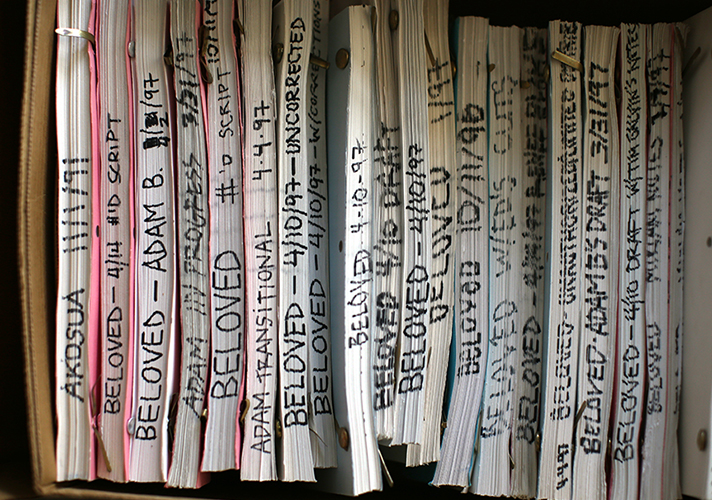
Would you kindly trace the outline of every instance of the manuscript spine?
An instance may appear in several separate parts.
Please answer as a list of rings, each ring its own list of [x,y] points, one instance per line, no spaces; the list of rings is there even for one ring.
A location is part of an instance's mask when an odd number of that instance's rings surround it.
[[[305,0],[284,0],[275,7],[273,21],[274,42],[282,47],[283,53],[278,58],[275,73],[275,82],[277,97],[277,151],[279,224],[278,228],[279,282],[279,381],[280,393],[279,404],[282,433],[282,460],[280,464],[280,478],[284,481],[315,481],[309,424],[308,363],[309,356],[308,335],[309,322],[308,201],[309,169],[307,152],[308,144],[308,92],[309,62],[312,40],[313,1]]]
[[[673,51],[673,98],[672,113],[673,119],[672,168],[670,212],[670,308],[668,332],[668,380],[667,415],[664,446],[663,485],[663,498],[677,498],[681,496],[678,432],[682,376],[682,353],[684,324],[683,317],[684,260],[685,222],[686,218],[685,205],[685,184],[686,172],[683,135],[683,103],[682,96],[683,88],[682,71],[684,62],[683,49],[686,44],[689,28],[684,24],[678,23],[673,26],[676,33]]]
[[[458,72],[456,83],[457,107],[457,176],[455,233],[455,313],[454,338],[456,357],[452,394],[449,403],[448,424],[444,432],[441,453],[433,480],[434,486],[449,485],[469,488],[474,456],[477,425],[484,382],[488,346],[489,312],[488,281],[489,271],[488,244],[489,232],[487,113],[487,51],[489,23],[485,18],[464,17],[457,20],[456,35],[457,66]]]
[[[328,197],[326,115],[326,69],[310,63],[308,85],[309,109],[307,114],[308,134],[307,150],[308,158],[308,216],[309,316],[308,337],[309,353],[308,358],[309,426],[311,433],[312,455],[317,468],[337,467],[336,449],[337,445],[333,414],[331,337],[330,324],[329,249],[328,226],[329,222]],[[313,29],[311,55],[326,60],[328,53],[329,2],[316,0],[313,5]]]
[[[95,225],[94,190],[98,160],[94,154],[92,140],[92,80],[93,53],[86,38],[59,36],[57,43],[57,71],[56,104],[58,168],[58,288],[56,318],[56,382],[55,389],[57,420],[56,481],[91,478],[94,472],[92,450],[94,438],[91,429],[92,371],[90,367],[94,353],[95,315],[96,303],[92,280],[92,261],[96,250],[93,236]],[[57,17],[58,27],[77,29],[86,32],[94,32],[92,3],[85,0],[66,0],[58,2]]]
[[[647,25],[622,24],[620,37],[622,92],[620,134],[621,147],[620,152],[621,183],[620,196],[620,237],[621,247],[619,263],[620,274],[619,286],[617,354],[612,416],[611,447],[610,498],[629,498],[630,488],[637,494],[638,466],[629,464],[637,460],[644,393],[645,354],[646,252],[647,217],[646,208],[647,176],[647,136],[640,131],[645,130],[648,114],[646,80],[646,57],[649,38]]]
[[[244,388],[243,383],[245,356],[244,346],[245,324],[245,266],[243,236],[243,156],[242,148],[241,95],[233,32],[234,0],[221,0],[217,2],[205,2],[203,9],[203,27],[205,31],[203,51],[208,75],[206,90],[208,163],[209,167],[210,253],[211,354],[210,359],[210,379],[208,393],[208,417],[205,433],[205,450],[203,456],[202,471],[215,471],[239,468],[241,435],[238,418],[239,404]]]
[[[523,273],[522,265],[523,245],[522,239],[524,199],[522,188],[523,169],[521,116],[522,112],[520,79],[521,69],[522,30],[516,27],[506,28],[490,26],[489,37],[488,62],[495,67],[489,74],[489,225],[489,318],[487,375],[482,402],[482,413],[480,417],[480,444],[473,475],[472,490],[480,495],[505,496],[510,494],[510,444],[515,414],[516,377],[521,348],[522,316],[521,312]]]
[[[202,426],[201,417],[205,406],[210,352],[210,259],[208,245],[209,223],[208,191],[208,161],[205,138],[204,99],[198,60],[199,45],[197,30],[200,9],[197,0],[172,0],[170,7],[170,31],[173,53],[176,135],[176,160],[175,171],[177,191],[178,277],[182,345],[180,369],[180,380],[171,464],[167,485],[171,487],[198,487],[204,478],[199,475],[202,438]]]
[[[388,18],[391,10],[391,0],[377,0],[375,4],[376,14],[375,38],[378,117],[379,123],[374,151],[374,182],[373,255],[375,268],[374,287],[376,321],[374,325],[372,359],[374,373],[373,394],[373,411],[378,439],[391,440],[394,433],[395,378],[397,358],[397,343],[403,305],[402,294],[403,256],[403,226],[402,163],[398,90],[394,62],[393,46]]]
[[[400,354],[396,370],[396,382],[395,425],[392,445],[422,443],[425,395],[423,391],[427,368],[428,333],[432,271],[432,227],[430,177],[430,153],[428,133],[428,116],[423,110],[427,109],[427,83],[426,54],[424,38],[423,0],[412,2],[396,0],[394,6],[399,13],[400,21],[395,33],[396,63],[400,96],[403,172],[402,194],[404,211],[403,278],[402,285],[404,304],[401,315],[401,329],[399,333]]]
[[[526,28],[523,32],[521,65],[523,156],[522,191],[524,198],[521,227],[518,233],[522,237],[523,251],[519,264],[522,269],[522,285],[523,296],[520,306],[520,327],[521,337],[515,401],[515,417],[512,441],[512,457],[515,464],[512,473],[512,497],[535,497],[538,475],[538,454],[536,441],[539,430],[542,387],[542,375],[544,295],[546,193],[546,169],[548,157],[547,83],[545,73],[547,61],[547,33],[546,29]]]
[[[575,430],[573,498],[585,496],[605,500],[607,493],[605,464],[615,364],[616,307],[618,303],[619,215],[620,158],[619,154],[617,112],[615,97],[615,66],[620,29],[614,27],[586,26],[585,33],[584,67],[585,71],[584,99],[585,105],[583,173],[581,185],[584,194],[583,241],[581,272],[582,333],[579,345],[579,366],[577,396],[580,418]]]
[[[440,455],[441,431],[443,422],[443,403],[453,325],[454,291],[454,218],[455,212],[454,191],[456,175],[455,140],[455,110],[452,68],[448,40],[448,3],[437,0],[426,0],[424,14],[425,27],[434,60],[428,59],[427,75],[428,113],[428,131],[430,146],[430,172],[432,231],[432,260],[429,329],[428,364],[424,387],[424,415],[422,444],[408,446],[406,462],[409,467],[439,461]]]
[[[581,335],[580,319],[580,261],[582,253],[581,229],[583,193],[582,172],[582,76],[578,69],[550,58],[550,137],[549,200],[547,207],[547,226],[552,230],[547,236],[547,247],[550,257],[547,267],[546,281],[548,285],[546,300],[548,305],[545,318],[546,352],[545,390],[542,395],[543,402],[541,452],[538,492],[539,497],[554,500],[567,500],[571,498],[573,465],[573,425],[576,412],[576,393],[578,341]],[[579,62],[582,57],[582,26],[578,23],[552,21],[549,25],[549,53],[557,50]]]
[[[277,343],[278,339],[277,294],[278,277],[277,234],[277,180],[275,123],[276,119],[275,90],[270,42],[272,22],[271,0],[242,0],[238,3],[239,14],[244,30],[241,36],[240,53],[244,130],[244,209],[246,306],[245,311],[246,352],[250,353],[246,361],[244,426],[244,439],[242,451],[241,479],[251,481],[269,481],[277,479],[276,455],[277,451],[276,435],[278,375]]]
[[[640,354],[646,356],[647,369],[643,375],[646,379],[645,383],[641,380],[645,397],[638,400],[646,406],[639,405],[637,410],[644,413],[642,428],[642,447],[634,446],[636,456],[625,462],[628,468],[638,464],[640,468],[639,498],[664,499],[662,488],[665,453],[664,445],[668,398],[673,397],[675,389],[669,386],[669,359],[675,355],[669,351],[668,339],[675,331],[669,331],[671,254],[670,242],[674,230],[671,226],[670,204],[674,189],[671,182],[676,170],[673,158],[673,145],[674,68],[673,53],[675,40],[674,25],[659,22],[650,28],[650,42],[647,62],[648,104],[648,115],[647,214],[647,227],[645,270],[645,341]]]
[[[175,256],[174,182],[172,115],[167,74],[163,56],[166,32],[167,2],[163,0],[150,2],[142,0],[134,2],[132,24],[134,30],[135,54],[133,61],[136,179],[135,186],[136,254],[134,351],[132,415],[128,422],[131,449],[130,454],[129,480],[139,482],[165,482],[168,468],[168,404],[173,391],[176,333],[175,322],[176,301],[174,284],[176,279]]]
[[[101,258],[101,327],[102,349],[101,364],[102,382],[101,387],[100,428],[108,464],[100,453],[97,465],[99,476],[117,482],[126,482],[125,424],[131,402],[128,384],[131,361],[130,351],[133,326],[134,243],[133,198],[134,173],[131,134],[131,114],[128,67],[126,49],[129,0],[101,1],[99,5],[97,52],[99,127],[101,159]]]
[[[330,21],[330,35],[327,106],[329,174],[330,224],[330,243],[332,307],[332,343],[334,358],[334,387],[335,419],[339,428],[338,468],[320,473],[331,491],[354,495],[382,489],[382,476],[372,410],[372,338],[374,327],[371,317],[374,304],[373,289],[375,269],[372,252],[374,147],[376,136],[375,64],[371,25],[371,7],[361,5],[348,7]],[[348,50],[349,58],[345,65],[337,65],[337,54]]]

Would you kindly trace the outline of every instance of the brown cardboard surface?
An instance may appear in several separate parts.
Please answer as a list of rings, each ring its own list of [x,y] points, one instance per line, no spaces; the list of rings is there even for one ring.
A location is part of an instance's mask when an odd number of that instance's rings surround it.
[[[20,286],[22,309],[28,420],[34,485],[37,493],[45,493],[54,480],[54,444],[51,401],[48,335],[53,321],[49,315],[53,309],[51,295],[55,285],[49,281],[54,262],[47,236],[50,229],[48,214],[52,213],[48,196],[48,133],[50,116],[49,98],[53,49],[54,2],[40,0],[28,3],[25,54],[25,83],[21,122],[20,153],[19,230]]]

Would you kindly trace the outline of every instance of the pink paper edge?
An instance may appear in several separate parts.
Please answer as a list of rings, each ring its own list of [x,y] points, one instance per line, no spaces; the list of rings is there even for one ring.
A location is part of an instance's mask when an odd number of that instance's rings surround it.
[[[241,410],[246,392],[246,371],[247,366],[246,359],[247,355],[246,348],[246,328],[243,328],[242,335],[243,354],[242,365],[242,375],[238,400],[238,410],[235,425],[236,430],[235,437],[235,466],[238,471],[241,467],[242,429],[240,422]],[[244,150],[244,123],[242,109],[242,98],[240,62],[236,51],[237,40],[233,29],[232,36],[232,41],[231,54],[235,60],[236,74],[237,114],[240,133],[240,151],[243,185],[244,187],[244,167],[245,163]],[[243,249],[245,244],[244,196],[243,197],[242,215],[243,219]],[[235,20],[235,3],[233,0],[232,5],[232,19]]]
[[[125,59],[126,64],[129,110],[129,209],[131,233],[131,243],[129,251],[129,324],[128,349],[129,354],[124,418],[126,427],[128,421],[131,417],[133,409],[133,392],[135,356],[134,350],[135,338],[135,273],[135,195],[134,189],[135,177],[134,126],[133,85],[133,74],[128,49],[128,44],[131,39],[132,29],[132,6],[130,1],[126,14],[128,18],[127,25]],[[125,480],[129,481],[131,439],[127,429],[125,426],[124,441],[124,462]]]
[[[100,304],[99,298],[100,282],[100,240],[98,223],[99,219],[101,194],[100,177],[100,150],[97,127],[98,119],[97,73],[96,56],[93,44],[88,43],[91,98],[90,96],[92,157],[92,239],[90,295],[90,318],[88,334],[89,382],[90,397],[94,396],[96,401],[100,401],[101,389],[99,382],[100,378],[99,358],[100,354],[100,330],[99,326]],[[90,466],[89,481],[96,479],[97,466],[96,439],[93,434],[90,443]],[[92,0],[88,27],[88,31],[96,36],[96,23],[97,0]],[[98,425],[97,420],[91,414],[91,405],[87,405],[91,424]]]
[[[208,150],[207,114],[206,89],[201,75],[199,75],[198,80],[200,88],[201,102],[203,118],[203,131],[205,139],[206,155],[206,172],[209,177],[210,167]],[[202,9],[201,4],[198,0],[194,0],[195,15],[194,36],[196,41],[200,43],[199,28],[202,23]],[[202,471],[202,460],[199,460],[196,489],[206,484],[210,481],[210,473]],[[207,407],[208,401],[207,397],[210,371],[210,359],[206,373],[205,391],[206,397],[204,400],[203,408]],[[204,453],[204,442],[205,434],[203,425],[201,431],[199,455],[202,457]],[[199,72],[201,72],[199,58],[197,67]],[[199,53],[200,49],[198,48],[195,54],[199,57]]]

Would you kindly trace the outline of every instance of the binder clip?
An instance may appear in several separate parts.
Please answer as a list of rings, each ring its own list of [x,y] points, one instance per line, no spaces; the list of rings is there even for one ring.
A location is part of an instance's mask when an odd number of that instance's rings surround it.
[[[73,28],[58,28],[54,30],[58,35],[63,36],[79,38],[85,39],[95,46],[95,39],[94,35],[86,31],[81,30]]]

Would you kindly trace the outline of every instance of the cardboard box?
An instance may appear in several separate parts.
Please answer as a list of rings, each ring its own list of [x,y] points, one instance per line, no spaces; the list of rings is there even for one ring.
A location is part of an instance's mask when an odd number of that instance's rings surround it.
[[[54,137],[53,85],[56,0],[31,0],[26,4],[8,8],[9,51],[14,53],[13,63],[2,67],[8,74],[0,109],[7,118],[0,154],[11,172],[2,173],[0,191],[0,213],[18,212],[17,223],[19,266],[14,266],[16,254],[7,248],[1,256],[0,272],[6,282],[13,282],[19,269],[19,291],[10,284],[3,297],[7,320],[2,320],[6,334],[0,343],[0,375],[12,389],[2,390],[4,413],[0,420],[0,499],[25,497],[31,495],[85,498],[152,498],[181,497],[232,498],[333,497],[301,485],[239,483],[237,472],[214,475],[211,484],[200,490],[168,490],[159,485],[117,485],[105,481],[55,483],[54,400],[51,381],[54,375],[55,271],[55,205],[56,147]],[[522,24],[543,24],[541,19],[566,17],[586,22],[616,22],[637,18],[642,22],[683,19],[703,8],[700,2],[650,2],[638,17],[629,14],[631,7],[618,5],[615,0],[584,6],[570,1],[569,12],[554,12],[530,2],[522,2],[519,11],[508,3],[492,2],[482,6],[479,14],[492,17],[493,22],[504,24],[503,18]],[[688,281],[687,295],[705,298],[707,304],[685,309],[687,325],[710,325],[710,280],[702,280],[712,267],[708,263],[698,277]],[[705,205],[688,206],[688,217],[708,222],[689,226],[687,240],[708,247],[707,238],[712,235],[709,194]],[[406,483],[381,495],[423,494],[424,484]],[[681,429],[681,446],[692,449],[698,428]],[[20,81],[19,47],[24,25],[25,29],[24,75]],[[432,497],[453,497],[460,494],[445,490],[428,489],[427,494]],[[709,465],[709,450],[700,450],[701,456],[690,454],[690,460]],[[708,407],[699,424],[709,435],[710,416]],[[685,387],[694,381],[694,371],[688,367],[685,371]],[[453,14],[461,14],[465,2],[453,2]],[[25,402],[20,381],[21,361],[24,365]],[[708,168],[697,181],[710,186]],[[19,169],[12,169],[18,154],[16,141],[19,126]],[[25,358],[20,359],[20,318]],[[702,338],[705,332],[688,330],[686,334]],[[23,80],[24,88],[20,110],[19,90]],[[531,13],[530,21],[520,19],[527,12]],[[21,18],[25,8],[27,24],[23,25]],[[14,195],[14,185],[20,185],[16,199]],[[700,259],[710,259],[700,249]],[[703,386],[709,389],[711,380],[705,380]],[[688,186],[696,181],[688,178]]]

